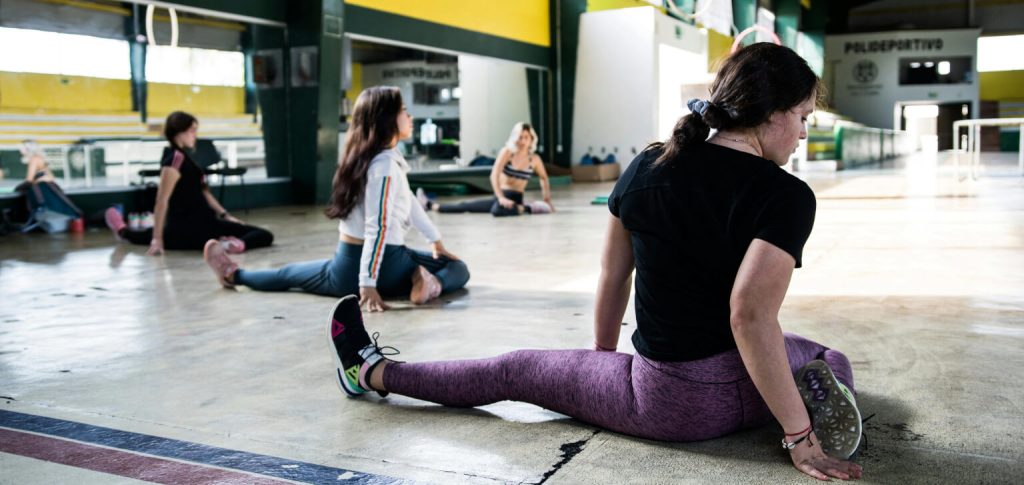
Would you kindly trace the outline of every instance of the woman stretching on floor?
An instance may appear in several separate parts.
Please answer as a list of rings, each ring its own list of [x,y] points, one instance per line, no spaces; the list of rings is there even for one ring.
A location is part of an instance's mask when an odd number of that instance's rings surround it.
[[[137,232],[128,228],[121,213],[116,208],[108,208],[105,214],[106,223],[119,240],[127,240],[134,244],[149,245],[148,255],[162,255],[165,249],[181,249],[198,250],[203,248],[211,238],[217,238],[227,251],[234,253],[272,245],[274,235],[265,229],[247,225],[227,212],[209,190],[203,170],[188,154],[196,145],[198,126],[197,118],[187,113],[179,111],[169,114],[164,125],[164,135],[170,145],[165,148],[161,161],[160,177],[154,210],[154,227]]]
[[[691,113],[679,120],[669,141],[650,146],[633,161],[609,197],[610,213],[596,298],[594,350],[520,350],[489,359],[403,364],[386,359],[368,336],[353,295],[340,300],[329,317],[328,330],[337,384],[351,397],[373,390],[383,396],[390,392],[454,407],[480,406],[504,400],[526,401],[618,433],[654,440],[687,441],[711,439],[776,420],[782,425],[781,444],[798,470],[820,480],[860,478],[862,467],[846,460],[858,447],[862,428],[853,394],[853,376],[849,360],[840,352],[781,330],[778,314],[795,267],[801,267],[802,250],[812,228],[817,203],[809,186],[780,168],[806,134],[805,122],[815,105],[819,82],[804,60],[788,48],[760,42],[738,51],[725,62],[712,86],[710,100],[690,100]],[[615,352],[634,270],[637,329],[632,338],[636,355]],[[708,140],[710,127],[718,131]]]
[[[407,112],[398,87],[381,86],[366,89],[357,98],[344,154],[334,176],[333,191],[326,213],[329,218],[339,218],[340,240],[334,258],[293,264],[274,270],[243,270],[232,261],[213,239],[207,244],[205,257],[221,284],[227,287],[242,285],[261,291],[283,291],[295,288],[322,295],[339,296],[359,292],[361,302],[369,311],[384,311],[390,307],[382,301],[382,296],[408,296],[413,304],[423,304],[443,293],[463,288],[470,277],[467,266],[443,246],[440,234],[411,192],[407,178],[409,166],[395,146],[398,141],[412,135],[412,118]],[[412,250],[404,246],[404,234],[411,224],[431,243],[431,253]]]
[[[534,130],[528,123],[521,122],[514,125],[508,141],[501,151],[491,171],[490,180],[495,198],[474,200],[450,204],[441,204],[428,200],[420,191],[418,198],[425,209],[446,213],[490,213],[496,217],[513,216],[529,213],[539,214],[553,212],[549,179],[542,160],[536,153],[538,138]],[[534,172],[539,177],[543,196],[543,202],[536,201],[531,203],[524,202],[524,193],[530,179]]]

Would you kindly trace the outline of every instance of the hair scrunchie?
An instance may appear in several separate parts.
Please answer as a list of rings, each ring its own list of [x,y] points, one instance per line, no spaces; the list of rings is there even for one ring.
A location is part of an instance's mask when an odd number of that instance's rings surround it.
[[[690,111],[697,114],[703,118],[708,108],[712,104],[708,101],[696,98],[692,98],[687,102],[687,106]]]

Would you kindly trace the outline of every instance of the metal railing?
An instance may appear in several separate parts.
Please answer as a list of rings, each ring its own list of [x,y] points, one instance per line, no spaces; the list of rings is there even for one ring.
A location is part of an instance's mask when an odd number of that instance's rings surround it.
[[[80,187],[109,186],[119,178],[121,185],[128,186],[134,181],[139,169],[146,167],[155,168],[159,163],[164,149],[167,145],[166,141],[158,140],[114,138],[110,139],[90,139],[80,143],[42,146],[43,155],[64,187]],[[240,138],[236,139],[214,139],[213,143],[226,162],[228,169],[246,165],[253,168],[253,161],[265,161],[264,143],[261,138]],[[104,150],[102,167],[94,167],[94,152],[98,149]],[[11,145],[10,149],[16,149],[20,145]]]
[[[1018,148],[1018,168],[1020,176],[1024,176],[1024,118],[994,118],[992,119],[973,119],[954,121],[953,126],[953,142],[955,157],[955,173],[960,180],[964,180],[967,176],[961,176],[961,153],[965,153],[969,156],[967,166],[969,175],[973,180],[978,180],[978,171],[981,161],[981,127],[986,126],[994,127],[1001,126],[1020,126],[1020,144]],[[961,136],[961,131],[965,126],[968,132]]]

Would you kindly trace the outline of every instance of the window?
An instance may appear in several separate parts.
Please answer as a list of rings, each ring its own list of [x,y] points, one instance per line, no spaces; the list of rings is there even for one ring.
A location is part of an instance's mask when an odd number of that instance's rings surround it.
[[[130,79],[129,45],[126,41],[87,36],[24,29],[0,28],[0,46],[5,46],[0,57],[0,71],[82,76],[112,79]]]
[[[1024,56],[1019,54],[1024,51],[1024,35],[1012,35],[1008,36],[984,37],[978,39],[978,64],[977,68],[979,72],[1017,70],[1024,70]]]
[[[899,85],[940,84],[972,84],[973,70],[971,57],[951,57],[949,58],[902,58],[899,62]]]
[[[244,86],[244,56],[241,52],[223,51],[206,49],[163,46],[150,46],[147,48],[146,75],[147,81],[160,83],[239,87]]]

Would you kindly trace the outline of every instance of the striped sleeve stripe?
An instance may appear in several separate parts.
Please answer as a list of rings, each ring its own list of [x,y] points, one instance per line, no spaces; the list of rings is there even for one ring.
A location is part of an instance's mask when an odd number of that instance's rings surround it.
[[[382,181],[382,192],[380,202],[378,221],[379,230],[377,240],[374,246],[373,255],[369,264],[369,275],[371,279],[377,279],[379,269],[379,265],[384,248],[386,239],[387,217],[387,207],[391,177],[385,177]]]
[[[175,150],[173,156],[171,166],[175,169],[180,171],[183,163],[185,159],[183,152]]]

